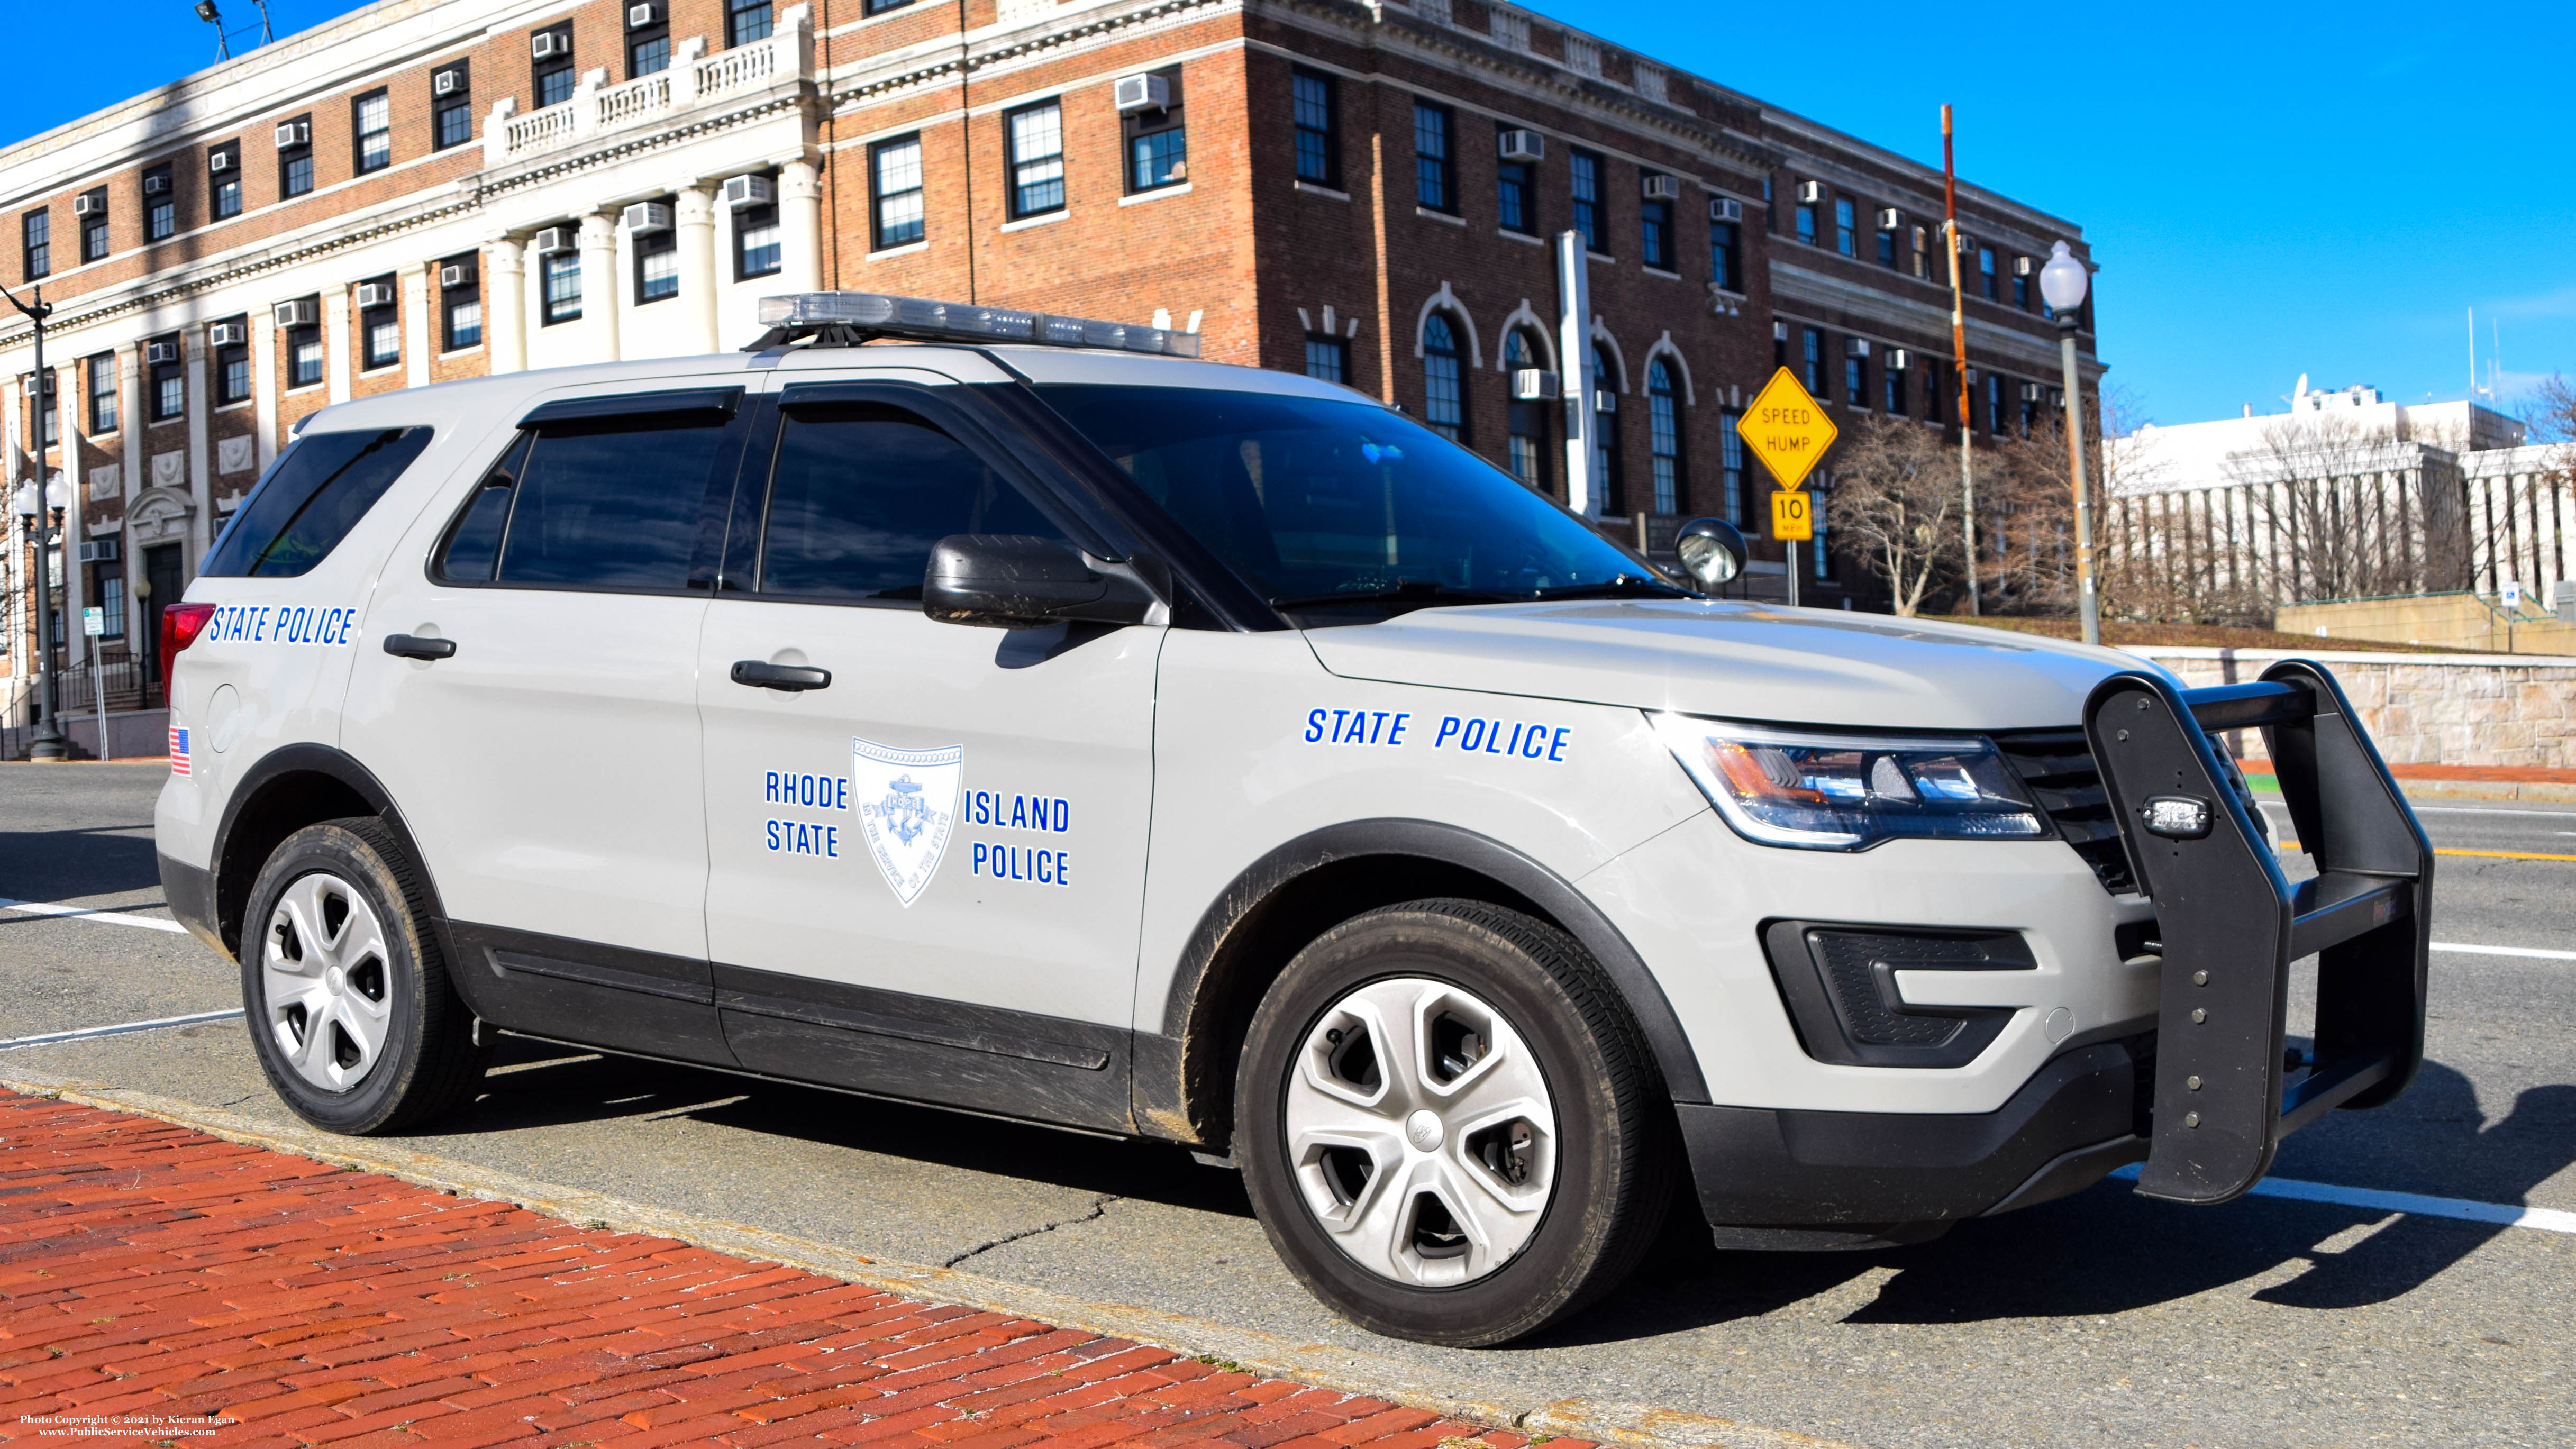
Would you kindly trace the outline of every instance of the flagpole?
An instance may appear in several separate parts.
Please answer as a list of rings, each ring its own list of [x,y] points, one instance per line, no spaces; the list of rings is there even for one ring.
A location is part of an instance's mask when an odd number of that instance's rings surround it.
[[[1964,510],[1962,519],[1968,604],[1971,617],[1981,614],[1972,459],[1971,396],[1964,333],[1964,313],[1960,235],[1958,231],[1952,107],[1945,103],[1941,108],[1945,188],[1945,245],[1949,258],[1954,364],[1958,381],[1957,417]]]

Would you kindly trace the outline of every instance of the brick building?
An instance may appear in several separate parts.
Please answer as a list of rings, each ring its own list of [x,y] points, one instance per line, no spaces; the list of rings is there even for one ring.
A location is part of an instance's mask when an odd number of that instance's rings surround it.
[[[1449,0],[385,0],[0,152],[0,277],[41,284],[54,307],[40,390],[23,320],[0,311],[0,368],[12,480],[60,472],[78,494],[58,608],[104,610],[106,637],[68,636],[71,660],[143,663],[157,606],[176,598],[217,530],[302,417],[336,399],[491,371],[721,350],[755,338],[757,297],[830,285],[1192,327],[1211,359],[1333,375],[1416,415],[1624,534],[1705,512],[1761,523],[1768,480],[1733,440],[1734,416],[1776,365],[1794,366],[1836,408],[1889,410],[1948,427],[1955,406],[1938,172],[1512,6]],[[2019,429],[2050,402],[2057,334],[2036,294],[2036,264],[2073,224],[1967,185],[1960,189],[1975,428]],[[11,665],[31,652],[31,554],[12,517],[5,636]],[[1800,559],[1809,600],[1868,599],[1867,580],[1815,549]],[[1563,376],[1564,400],[1514,397],[1520,372]],[[1756,589],[1781,586],[1777,544]]]

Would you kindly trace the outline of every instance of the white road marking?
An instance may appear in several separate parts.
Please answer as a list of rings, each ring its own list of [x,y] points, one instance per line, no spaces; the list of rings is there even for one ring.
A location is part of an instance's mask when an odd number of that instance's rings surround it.
[[[2576,961],[2576,951],[2535,948],[2520,948],[2434,942],[2429,947],[2433,951],[2463,954],[2554,960]]]
[[[2515,810],[2478,807],[2447,807],[2416,804],[2412,807],[2416,813],[2466,813],[2488,815],[2566,818],[2576,818],[2576,811],[2548,810]]]
[[[236,1008],[165,1018],[42,1034],[0,1041],[0,1050],[72,1041],[239,1018],[244,1015],[243,1008]]]
[[[2576,1235],[2576,1212],[2508,1204],[2501,1204],[2268,1177],[2249,1190],[2247,1196],[2289,1199],[2525,1228]],[[2131,1164],[2115,1170],[2110,1176],[2134,1180],[2139,1174],[2139,1164]]]
[[[186,927],[177,922],[102,909],[47,902],[29,902],[0,898],[0,910],[34,915],[73,918],[188,935]]]

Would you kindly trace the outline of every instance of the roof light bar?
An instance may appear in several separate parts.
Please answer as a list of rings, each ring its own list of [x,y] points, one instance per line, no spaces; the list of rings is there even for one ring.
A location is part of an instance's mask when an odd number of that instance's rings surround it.
[[[758,303],[758,319],[771,330],[750,350],[762,350],[811,336],[822,342],[856,343],[881,337],[935,342],[1014,343],[1096,348],[1194,358],[1200,356],[1199,334],[1103,320],[862,292],[820,292],[764,297]]]

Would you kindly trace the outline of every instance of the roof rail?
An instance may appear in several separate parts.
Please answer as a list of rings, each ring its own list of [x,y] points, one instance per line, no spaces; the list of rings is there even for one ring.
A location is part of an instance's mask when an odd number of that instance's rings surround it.
[[[759,352],[807,341],[816,346],[854,346],[880,338],[984,345],[1014,343],[1090,348],[1194,358],[1201,354],[1198,333],[1087,318],[862,292],[816,292],[765,297],[758,302],[758,318],[769,329],[744,351]]]

